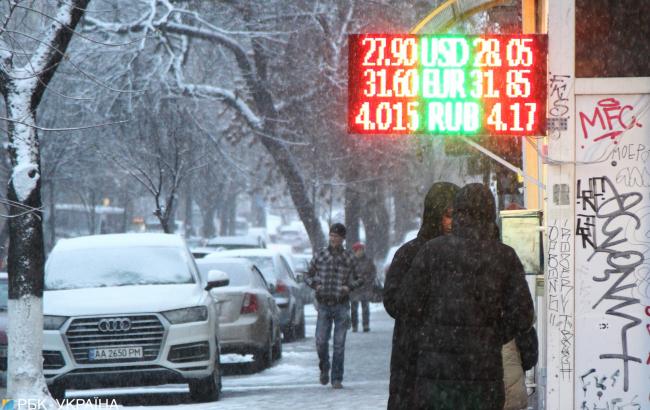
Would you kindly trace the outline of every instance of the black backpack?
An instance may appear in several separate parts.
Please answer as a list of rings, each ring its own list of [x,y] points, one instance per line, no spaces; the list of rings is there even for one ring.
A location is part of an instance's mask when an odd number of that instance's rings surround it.
[[[539,354],[537,333],[535,328],[531,327],[528,331],[521,334],[515,337],[516,344],[521,356],[522,366],[525,371],[532,369],[537,363]]]

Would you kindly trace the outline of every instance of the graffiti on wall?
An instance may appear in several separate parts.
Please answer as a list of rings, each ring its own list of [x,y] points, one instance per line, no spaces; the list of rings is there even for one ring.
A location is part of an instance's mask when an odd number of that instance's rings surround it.
[[[647,167],[650,156],[650,131],[642,125],[648,122],[648,114],[638,110],[639,96],[579,96],[576,102],[577,115],[575,221],[576,271],[580,273],[576,280],[576,408],[598,410],[638,409],[647,408],[650,403],[649,367],[650,334],[645,308],[648,304],[647,283],[650,278],[650,184],[650,171]]]
[[[640,303],[639,298],[629,297],[625,291],[637,285],[633,280],[635,269],[643,264],[645,260],[644,254],[628,247],[627,229],[640,230],[642,220],[634,213],[644,197],[638,192],[619,193],[614,183],[607,176],[588,178],[587,189],[583,189],[584,181],[579,179],[577,183],[578,196],[576,204],[581,210],[577,217],[577,227],[583,226],[580,231],[576,230],[576,235],[581,238],[583,248],[590,247],[593,252],[588,261],[598,254],[604,254],[606,258],[606,267],[591,278],[595,281],[607,283],[609,286],[592,307],[596,310],[604,301],[611,301],[605,314],[623,319],[623,323],[620,329],[620,348],[615,352],[600,354],[598,358],[620,360],[623,368],[624,391],[629,391],[629,362],[641,363],[641,359],[630,353],[628,342],[629,331],[642,323],[641,319],[630,313],[630,309],[624,309]]]
[[[574,320],[572,310],[569,305],[574,288],[573,277],[571,273],[571,231],[569,221],[565,219],[560,221],[552,221],[549,227],[548,234],[549,251],[548,258],[548,293],[547,308],[549,325],[557,329],[560,335],[559,358],[559,369],[560,377],[564,380],[571,379],[573,367]]]
[[[578,116],[584,140],[596,142],[601,140],[608,139],[612,139],[615,145],[619,142],[615,139],[624,134],[625,131],[630,130],[635,127],[642,127],[642,125],[637,119],[635,113],[635,107],[631,104],[622,104],[617,98],[605,98],[598,101],[592,112],[579,112]],[[580,148],[584,148],[583,144]]]
[[[571,75],[564,75],[549,73],[549,88],[548,92],[549,106],[549,111],[547,121],[547,130],[551,139],[559,139],[561,132],[568,130],[569,112],[569,102],[570,88],[569,90]]]

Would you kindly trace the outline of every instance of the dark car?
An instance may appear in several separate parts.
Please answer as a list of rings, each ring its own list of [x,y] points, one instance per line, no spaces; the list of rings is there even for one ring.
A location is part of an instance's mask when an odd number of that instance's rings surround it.
[[[8,320],[7,316],[8,302],[8,277],[6,272],[0,272],[0,371],[7,371],[7,330]]]
[[[289,341],[304,338],[305,330],[304,305],[301,288],[289,263],[281,252],[268,249],[238,249],[218,252],[207,255],[203,260],[207,261],[224,257],[245,258],[250,260],[259,268],[267,282],[273,287],[272,293],[280,310],[280,323],[285,341]]]

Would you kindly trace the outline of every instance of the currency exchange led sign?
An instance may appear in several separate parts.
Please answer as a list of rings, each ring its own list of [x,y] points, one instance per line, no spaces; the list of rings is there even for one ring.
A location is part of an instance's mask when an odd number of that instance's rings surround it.
[[[348,128],[351,133],[364,134],[417,134],[521,136],[540,136],[546,134],[546,69],[547,37],[543,35],[487,35],[477,36],[443,35],[355,34],[349,36],[349,69]]]

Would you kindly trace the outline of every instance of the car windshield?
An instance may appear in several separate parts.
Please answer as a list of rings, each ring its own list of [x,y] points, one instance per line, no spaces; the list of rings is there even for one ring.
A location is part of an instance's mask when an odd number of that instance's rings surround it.
[[[228,274],[229,280],[229,287],[237,287],[250,286],[250,277],[251,271],[244,265],[237,263],[212,263],[208,264],[197,264],[203,277],[207,279],[209,270],[219,270]]]
[[[195,282],[182,249],[171,247],[110,247],[75,249],[53,252],[48,260],[45,271],[45,290],[54,290],[138,285],[183,284]]]
[[[5,311],[7,310],[8,298],[8,284],[7,280],[2,279],[4,280],[0,280],[0,311]]]

